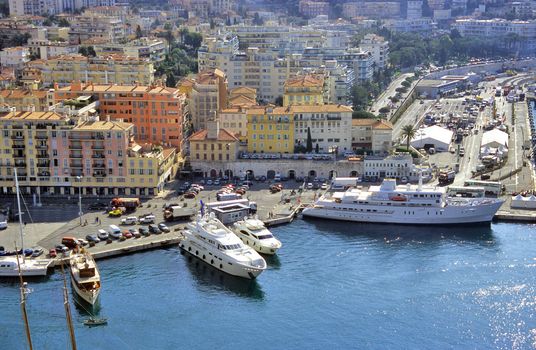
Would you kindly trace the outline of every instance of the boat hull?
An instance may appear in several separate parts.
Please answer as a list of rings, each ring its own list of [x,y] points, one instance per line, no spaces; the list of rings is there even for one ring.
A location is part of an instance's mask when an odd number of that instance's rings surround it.
[[[201,245],[185,237],[181,242],[179,246],[182,250],[214,267],[219,270],[231,275],[248,279],[254,279],[264,271],[264,269],[247,266],[240,264],[233,260],[229,259],[226,255],[213,253]]]
[[[80,288],[72,276],[71,277],[71,283],[74,290],[79,298],[91,305],[94,305],[97,301],[100,294],[100,287],[99,289],[87,291]]]
[[[305,217],[311,217],[335,220],[346,221],[374,223],[387,223],[417,225],[449,225],[475,223],[487,223],[491,222],[495,214],[502,204],[502,201],[497,201],[489,204],[477,206],[458,206],[436,207],[410,207],[400,208],[392,207],[388,208],[375,206],[361,206],[356,210],[343,209],[343,205],[334,208],[316,207],[305,208],[301,214]]]
[[[26,260],[29,262],[26,264],[21,264],[21,273],[23,277],[29,277],[46,276],[48,273],[48,269],[51,263],[51,260]],[[0,259],[0,277],[19,277],[19,271],[16,259],[16,257],[4,257]]]

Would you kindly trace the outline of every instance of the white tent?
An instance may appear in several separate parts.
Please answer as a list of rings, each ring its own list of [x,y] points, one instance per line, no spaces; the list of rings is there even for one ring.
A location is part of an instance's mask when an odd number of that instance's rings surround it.
[[[491,148],[497,148],[501,146],[508,148],[508,141],[509,137],[507,133],[496,129],[494,129],[483,133],[481,144],[481,147],[485,147],[487,146]]]
[[[427,146],[435,147],[434,148],[439,151],[448,151],[453,135],[453,131],[434,125],[430,127],[419,129],[410,143],[414,148],[419,149],[424,148]]]

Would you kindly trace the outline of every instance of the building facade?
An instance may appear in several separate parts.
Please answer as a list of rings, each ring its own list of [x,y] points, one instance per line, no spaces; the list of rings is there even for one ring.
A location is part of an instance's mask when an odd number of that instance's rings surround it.
[[[0,53],[0,65],[4,67],[9,67],[19,69],[23,68],[25,63],[30,62],[30,52],[28,47],[24,47],[18,46],[20,47],[16,47],[4,48]]]
[[[364,51],[371,53],[374,64],[374,70],[381,70],[387,67],[388,63],[389,53],[389,43],[383,37],[370,33],[371,34],[366,34],[358,46]]]
[[[153,149],[149,152],[144,151],[142,147],[134,143],[132,137],[132,124],[120,122],[102,121],[95,119],[74,121],[53,112],[17,112],[0,114],[3,133],[2,151],[0,157],[0,190],[5,194],[14,194],[14,168],[16,168],[21,190],[26,193],[73,195],[79,191],[85,196],[146,195],[156,195],[163,187],[164,182],[172,176],[172,166],[174,162],[175,150]]]
[[[80,96],[92,96],[99,101],[99,115],[115,120],[119,120],[133,124],[133,133],[138,141],[164,145],[182,149],[183,140],[184,108],[186,101],[185,95],[181,93],[175,88],[152,86],[130,85],[103,85],[74,83],[69,86],[56,89],[55,94],[55,103],[68,99],[76,98]]]
[[[11,108],[15,108],[16,111],[34,111],[38,112],[47,111],[49,106],[53,105],[53,94],[43,90],[19,89],[6,89],[0,91],[0,105],[6,105]]]
[[[392,133],[393,127],[391,123],[385,120],[365,119],[352,119],[352,150],[359,154],[367,153],[376,155],[388,153],[392,148],[393,143],[392,140]]]
[[[313,75],[303,75],[288,79],[285,83],[284,87],[283,106],[298,105],[315,105],[324,104],[324,77],[320,75],[315,76]]]
[[[131,57],[138,59],[147,59],[153,62],[159,62],[164,60],[167,52],[167,45],[163,41],[158,39],[141,38],[124,44],[106,43],[108,44],[96,44],[94,47],[97,56],[103,56],[111,54],[118,54]]]
[[[247,151],[250,153],[294,153],[294,123],[290,107],[270,107],[258,106],[248,109],[246,114],[247,120]]]
[[[193,126],[195,130],[206,129],[208,120],[213,120],[220,110],[227,107],[228,90],[227,87],[227,80],[224,72],[218,69],[210,69],[199,72],[196,77],[189,96],[189,103]]]

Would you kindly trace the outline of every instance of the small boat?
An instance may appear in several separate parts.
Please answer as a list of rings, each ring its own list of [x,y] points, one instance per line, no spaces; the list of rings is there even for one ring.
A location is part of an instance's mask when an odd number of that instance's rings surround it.
[[[106,318],[90,318],[86,320],[84,320],[84,325],[91,327],[94,326],[106,325],[108,322]]]
[[[403,195],[399,194],[393,196],[392,197],[391,195],[390,200],[395,201],[406,201],[407,199],[407,197]]]
[[[275,254],[282,245],[280,241],[274,237],[272,233],[266,228],[263,222],[256,217],[246,218],[235,223],[232,228],[233,232],[246,244],[253,248],[259,253],[270,255]]]

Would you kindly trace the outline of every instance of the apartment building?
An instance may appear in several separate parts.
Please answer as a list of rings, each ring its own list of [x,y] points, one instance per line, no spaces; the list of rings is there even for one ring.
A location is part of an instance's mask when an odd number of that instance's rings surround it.
[[[37,111],[35,112],[47,111],[49,106],[53,104],[53,94],[44,90],[35,90],[23,88],[24,89],[19,88],[15,89],[6,89],[0,91],[0,106],[7,106],[10,108],[15,108],[16,111]]]
[[[133,124],[133,133],[138,141],[164,145],[183,149],[184,108],[187,98],[175,88],[156,86],[128,85],[112,85],[82,84],[78,82],[62,88],[56,88],[54,98],[56,102],[83,96],[92,96],[99,101],[98,111],[101,116],[108,117],[112,120],[123,121]]]
[[[458,19],[452,24],[453,28],[457,29],[462,36],[492,38],[504,38],[507,34],[512,33],[525,38],[536,38],[536,20],[528,21],[513,21],[502,19],[492,19],[486,20],[474,19],[468,18],[470,19]]]
[[[381,36],[375,34],[369,33],[364,36],[359,45],[359,48],[367,52],[371,53],[374,66],[374,70],[381,70],[387,67],[388,63],[389,53],[389,43]]]
[[[22,16],[26,15],[39,16],[44,14],[48,14],[52,15],[60,13],[64,10],[63,9],[58,1],[54,0],[10,0],[8,1],[10,16]]]
[[[238,158],[239,145],[239,139],[228,130],[220,127],[220,123],[217,121],[207,121],[208,128],[198,131],[189,137],[190,146],[190,160],[194,168],[196,163],[209,162],[223,163],[234,162]],[[210,174],[211,177],[217,177],[219,174]]]
[[[256,106],[248,109],[246,113],[247,123],[247,151],[250,153],[294,153],[294,123],[290,107],[278,107]]]
[[[189,105],[192,118],[192,123],[195,130],[207,129],[207,121],[213,120],[220,110],[227,107],[228,89],[226,76],[224,72],[218,69],[207,69],[198,73],[192,86],[191,92],[189,96]]]
[[[106,121],[102,121],[97,118],[75,122],[68,118],[53,112],[9,112],[0,114],[0,125],[2,126],[3,140],[0,146],[0,188],[3,193],[14,193],[14,167],[23,193],[73,195],[81,191],[83,196],[122,195],[155,195],[163,188],[163,183],[171,177],[175,154],[175,150],[153,147],[150,152],[146,152],[143,147],[135,143],[132,138],[133,125],[129,123]]]
[[[65,55],[77,54],[79,50],[79,45],[61,41],[52,41],[45,39],[36,39],[30,38],[28,42],[28,46],[30,53],[40,59],[47,60],[53,57]]]
[[[352,125],[351,129],[352,150],[359,154],[387,154],[391,149],[393,144],[392,135],[393,125],[389,122],[385,120],[367,119],[352,119],[351,123]]]
[[[313,18],[322,15],[329,15],[329,2],[314,1],[308,0],[301,0],[299,3],[299,12],[303,17]]]
[[[97,39],[112,43],[116,43],[126,38],[125,28],[123,23],[119,18],[115,17],[97,15],[95,16],[88,16],[84,15],[82,16],[77,16],[75,21],[71,21],[71,30],[69,34],[70,42],[74,44],[84,44],[84,42]]]
[[[64,86],[74,81],[91,82],[95,84],[134,84],[149,85],[154,82],[154,64],[147,59],[140,59],[118,55],[110,55],[94,57],[86,57],[79,54],[57,56],[47,60],[36,61],[32,62],[34,66],[39,65],[42,72],[42,78],[44,86],[51,86],[55,83]]]
[[[97,44],[93,46],[98,57],[113,54],[117,54],[132,57],[138,59],[147,59],[153,62],[159,62],[164,60],[167,53],[167,44],[163,41],[159,39],[153,39],[144,37],[136,40],[131,41],[125,44],[108,43],[102,44]]]
[[[303,75],[288,79],[285,83],[284,87],[283,106],[298,105],[318,105],[324,104],[324,77],[321,75]]]
[[[410,0],[408,1],[407,2],[407,9],[406,18],[411,20],[415,19],[419,19],[422,18],[422,14],[423,2],[422,0]]]
[[[347,18],[361,17],[376,18],[399,18],[401,13],[400,8],[400,2],[388,2],[390,1],[383,2],[379,2],[366,1],[362,2],[348,2],[343,4],[343,9],[342,14]]]
[[[20,47],[14,47],[4,48],[0,53],[0,65],[3,67],[9,67],[17,69],[20,69],[24,67],[24,64],[30,61],[30,52],[28,47],[18,46]]]
[[[221,110],[218,114],[218,119],[222,128],[226,130],[238,138],[244,143],[247,139],[247,108],[237,107],[229,107]]]
[[[341,105],[320,105],[318,106],[291,106],[289,109],[293,120],[294,134],[294,139],[296,147],[306,147],[308,131],[310,133],[313,146],[316,150],[317,146],[320,153],[325,153],[332,152],[336,148],[339,153],[351,150],[352,130],[352,107]]]
[[[364,179],[368,181],[377,181],[386,178],[393,178],[406,181],[417,181],[420,173],[422,173],[423,179],[427,181],[432,178],[431,168],[427,167],[420,167],[413,164],[413,159],[411,155],[406,153],[401,153],[384,157],[380,156],[366,156],[363,162]]]

